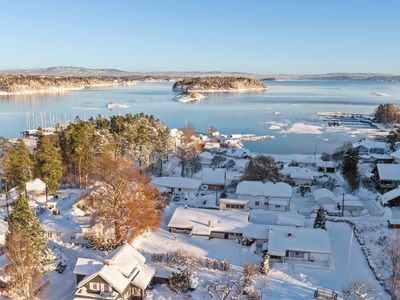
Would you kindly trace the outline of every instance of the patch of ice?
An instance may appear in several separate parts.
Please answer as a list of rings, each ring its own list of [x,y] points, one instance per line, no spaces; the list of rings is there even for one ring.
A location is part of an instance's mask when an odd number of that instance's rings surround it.
[[[283,130],[278,133],[289,134],[322,134],[323,132],[318,129],[321,129],[323,127],[312,125],[307,125],[303,123],[295,123],[287,130]]]
[[[371,93],[371,94],[379,96],[383,96],[387,97],[391,95],[384,93],[380,93],[375,92]]]
[[[131,106],[127,104],[125,104],[111,103],[111,102],[107,105],[105,106],[109,109],[122,108],[128,108]]]
[[[322,139],[325,141],[329,141],[329,139]]]
[[[282,128],[280,126],[272,125],[268,128],[272,130],[277,130]]]

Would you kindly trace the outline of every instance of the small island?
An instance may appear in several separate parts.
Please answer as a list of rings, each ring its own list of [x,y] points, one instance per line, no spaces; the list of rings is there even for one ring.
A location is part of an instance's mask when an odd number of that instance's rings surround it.
[[[265,84],[258,80],[244,77],[198,77],[196,78],[183,79],[176,82],[173,86],[172,90],[176,92],[180,92],[190,90],[190,92],[251,92],[264,91],[268,88]]]
[[[178,102],[183,103],[199,101],[205,98],[205,96],[199,93],[189,91],[185,91],[181,93],[174,97],[174,100]]]

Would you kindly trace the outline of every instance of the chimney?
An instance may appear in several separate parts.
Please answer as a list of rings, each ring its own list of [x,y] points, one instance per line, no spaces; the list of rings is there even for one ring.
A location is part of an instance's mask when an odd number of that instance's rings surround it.
[[[208,227],[211,228],[211,221],[208,221]]]
[[[105,260],[104,263],[106,265],[110,265],[110,261],[109,260]]]
[[[291,237],[292,236],[292,232],[290,230],[288,233],[288,237]]]

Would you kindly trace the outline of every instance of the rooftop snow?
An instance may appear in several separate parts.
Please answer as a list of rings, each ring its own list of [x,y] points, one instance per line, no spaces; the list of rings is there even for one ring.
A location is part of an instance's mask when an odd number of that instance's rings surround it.
[[[263,196],[268,197],[283,197],[288,198],[292,197],[292,187],[286,183],[278,182],[279,183],[268,182],[262,183],[264,182],[250,181],[242,181],[237,185],[236,194],[239,195]]]
[[[175,177],[157,177],[152,180],[152,184],[155,186],[159,186],[173,188],[178,188],[195,189],[199,189],[200,185],[201,185],[201,181],[189,178]]]
[[[287,250],[292,251],[310,252],[319,253],[331,254],[331,249],[329,236],[327,232],[322,229],[300,228],[284,226],[270,226],[268,238],[268,254],[276,256],[285,256]],[[290,238],[288,235],[289,231],[293,234]]]
[[[243,200],[231,199],[221,198],[219,201],[223,203],[234,204],[245,205],[249,203],[249,201],[247,200]]]
[[[323,198],[327,198],[331,199],[335,201],[336,201],[340,200],[334,195],[334,193],[327,189],[323,188],[322,188],[314,191],[314,197],[315,201],[317,201]]]
[[[293,171],[290,175],[291,178],[300,179],[314,179],[314,172],[311,171],[311,170],[304,168],[298,168],[297,170]]]
[[[226,174],[226,180],[239,180],[243,175],[242,173],[235,171],[228,171],[227,169]]]
[[[397,187],[397,188],[386,193],[380,196],[380,199],[383,204],[387,204],[387,202],[400,196],[400,187]]]
[[[27,181],[26,187],[27,191],[32,191],[36,190],[39,191],[43,191],[45,188],[46,187],[44,182],[41,180],[37,178],[35,180],[28,182]]]
[[[378,171],[380,180],[393,180],[397,181],[400,180],[400,165],[398,164],[377,164],[376,166]]]
[[[249,223],[247,227],[243,229],[243,236],[248,238],[259,239],[267,239],[268,235],[269,227],[268,225],[258,224],[253,223]]]
[[[225,181],[225,169],[221,168],[203,168],[202,171],[202,184],[219,185],[224,185]]]
[[[287,199],[275,198],[270,198],[268,202],[269,205],[275,205],[288,206],[288,203]]]
[[[304,157],[298,160],[297,161],[297,162],[304,163],[316,163],[320,160],[312,156],[306,156],[308,157]]]
[[[362,146],[370,150],[371,149],[375,148],[376,149],[386,149],[386,143],[382,142],[377,142],[365,139],[364,139],[359,142],[353,144],[353,148],[356,148]]]
[[[398,159],[400,159],[400,149],[390,154],[391,157]]]
[[[317,162],[317,166],[320,167],[325,168],[323,167],[330,168],[336,168],[338,164],[336,162],[330,161],[326,161],[318,160]]]
[[[283,226],[290,226],[301,227],[305,227],[305,217],[301,215],[291,213],[287,212],[289,213],[279,213],[278,216],[277,220],[276,225]]]
[[[80,212],[84,213],[79,209],[75,207],[65,211],[59,215],[53,215],[48,212],[41,217],[40,220],[42,224],[45,231],[50,232],[70,232],[81,233],[83,232],[83,228],[88,226],[89,224],[88,222],[84,223],[78,223],[76,217],[81,216]]]
[[[198,209],[178,207],[175,211],[168,225],[171,228],[184,228],[191,229],[198,234],[202,233],[202,235],[209,235],[210,231],[231,232],[242,232],[244,228],[248,225],[248,218],[249,214],[245,212],[233,210],[220,210]],[[211,223],[211,228],[208,227],[209,220]]]
[[[104,262],[94,259],[78,258],[75,267],[73,271],[74,274],[86,275],[91,274],[95,272],[97,272],[103,267],[104,263]]]

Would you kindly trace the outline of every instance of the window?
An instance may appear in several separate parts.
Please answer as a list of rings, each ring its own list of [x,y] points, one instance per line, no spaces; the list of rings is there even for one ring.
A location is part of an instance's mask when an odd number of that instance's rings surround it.
[[[52,233],[50,232],[48,232],[48,238],[52,238]]]
[[[75,236],[71,236],[71,240],[75,240]]]
[[[282,206],[278,205],[275,205],[276,208],[280,208]]]
[[[236,236],[242,236],[242,233],[236,233]]]
[[[259,201],[255,201],[255,205],[258,206],[259,205]]]
[[[61,235],[61,233],[57,232],[56,235],[58,237],[62,236]]]
[[[226,205],[227,208],[231,208],[231,205],[229,204]]]
[[[112,286],[110,285],[108,285],[108,290],[110,293],[113,292]]]
[[[264,202],[264,205],[268,205],[268,203],[266,202]]]
[[[140,289],[136,288],[133,288],[133,294],[137,295],[138,293],[139,295]]]
[[[228,234],[232,236],[235,234],[231,232]]]
[[[178,188],[179,193],[181,190],[181,188]]]
[[[93,282],[89,283],[89,288],[94,291],[98,291],[100,287],[99,288],[99,283],[98,283]]]
[[[244,209],[244,205],[240,205],[239,207],[240,209]]]
[[[304,253],[302,252],[290,252],[290,257],[295,258],[304,258]]]

